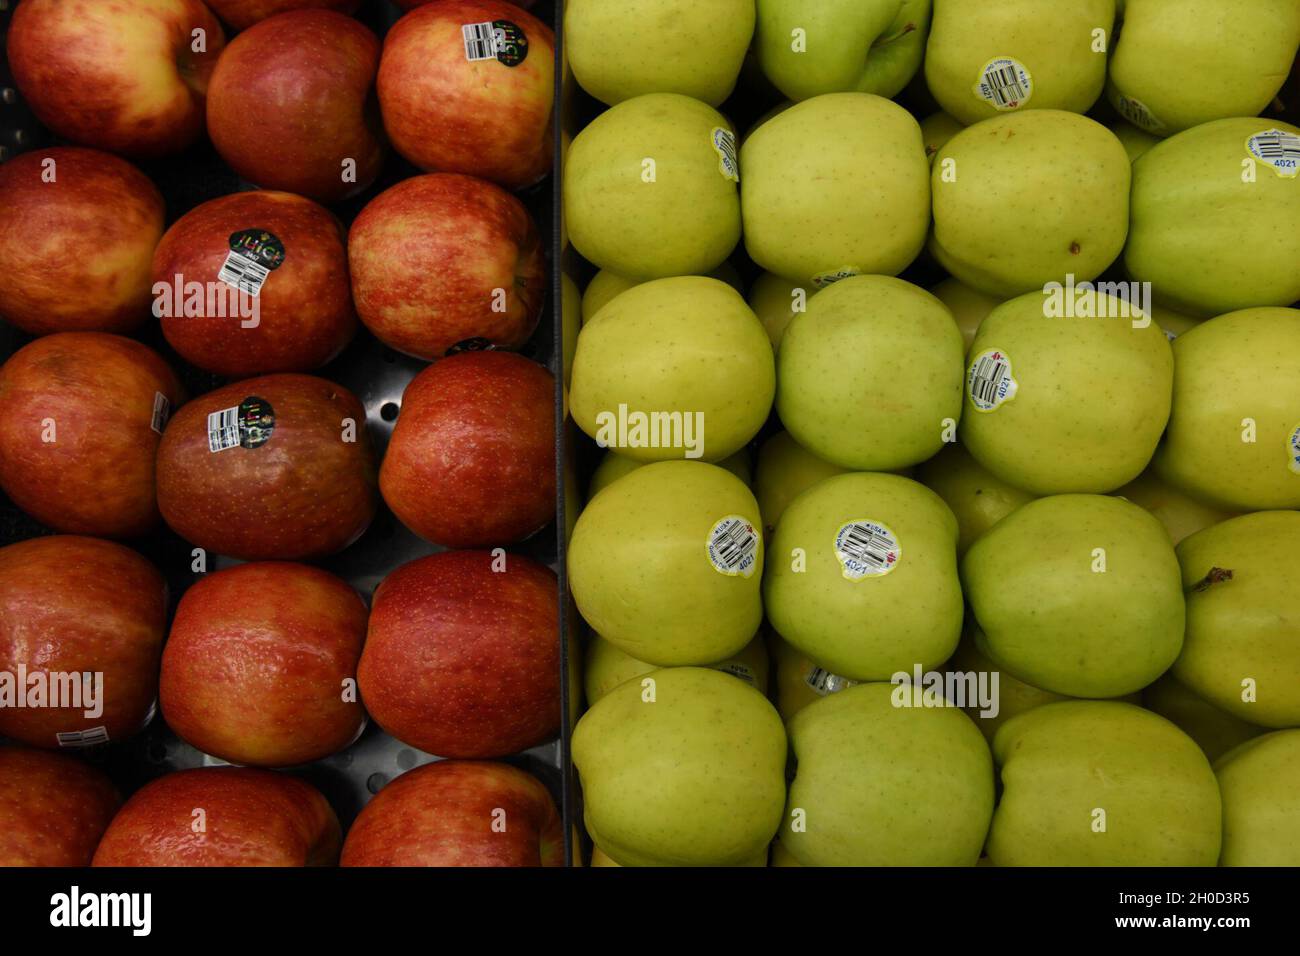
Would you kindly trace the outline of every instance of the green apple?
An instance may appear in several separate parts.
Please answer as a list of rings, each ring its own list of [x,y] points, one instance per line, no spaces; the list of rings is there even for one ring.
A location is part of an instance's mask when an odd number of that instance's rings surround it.
[[[1124,147],[1131,163],[1161,141],[1159,137],[1155,136],[1122,119],[1118,119],[1113,123],[1109,127]]]
[[[1208,506],[1178,490],[1162,479],[1153,468],[1148,468],[1133,481],[1114,492],[1116,496],[1124,498],[1152,513],[1165,526],[1174,546],[1192,533],[1231,517],[1231,513]]]
[[[773,686],[776,706],[783,720],[788,721],[803,708],[824,697],[860,683],[835,675],[814,663],[808,656],[772,631],[769,635],[768,646],[774,675]]]
[[[968,353],[966,405],[960,421],[959,440],[976,460],[1002,480],[1040,495],[1070,492],[1109,492],[1136,478],[1150,461],[1168,420],[1175,364],[1168,340],[1156,324],[1116,297],[1077,290],[1064,304],[1073,304],[1072,315],[1055,315],[1052,298],[1040,292],[1026,294],[998,306],[983,320]]]
[[[924,54],[930,15],[930,0],[788,0],[757,0],[756,50],[764,74],[788,97],[797,101],[827,93],[857,91],[892,97],[900,92],[920,66]]]
[[[738,478],[720,467],[699,462],[658,462],[634,471],[596,494],[579,517],[568,552],[569,583],[579,611],[594,631],[635,658],[660,666],[712,663],[730,657],[750,642],[762,619],[760,588],[763,560],[761,521],[752,493]]]
[[[1125,149],[1111,131],[1087,117],[1060,110],[1038,109],[989,118],[960,132],[939,149],[932,166],[933,226],[929,249],[941,265],[961,282],[990,296],[1007,299],[1073,275],[1076,281],[1096,279],[1121,253],[1126,237],[1131,169]]]
[[[1278,728],[1300,726],[1300,649],[1295,620],[1296,599],[1300,590],[1300,512],[1274,510],[1235,517],[1189,536],[1177,548],[1186,595],[1187,625],[1184,647],[1173,669],[1175,676],[1196,694],[1241,719],[1260,726]]]
[[[624,292],[606,305],[581,329],[574,362],[570,400],[574,422],[601,445],[643,462],[687,457],[716,461],[734,454],[748,443],[768,419],[775,388],[775,364],[770,342],[762,326],[739,293],[721,281],[705,277],[685,276],[646,282]]]
[[[1212,762],[1241,743],[1265,733],[1265,728],[1248,723],[1210,703],[1196,694],[1179,681],[1172,673],[1168,673],[1143,690],[1141,703],[1144,707],[1174,723],[1198,744]]]
[[[627,0],[567,0],[564,11],[564,51],[577,82],[600,101],[612,105],[643,94],[662,93],[683,94],[717,107],[733,90],[754,31],[755,13],[753,0]]]
[[[570,146],[564,170],[563,196],[566,223],[573,247],[596,266],[628,276],[651,278],[708,273],[726,259],[740,239],[741,217],[734,154],[734,133],[728,121],[712,107],[678,93],[637,96],[605,111],[577,135]]]
[[[957,279],[950,277],[932,288],[930,292],[950,309],[963,336],[964,348],[969,349],[980,323],[1003,299],[988,295],[965,285]]]
[[[785,800],[786,735],[780,717],[764,696],[743,682],[713,669],[685,667],[662,669],[638,681],[625,682],[600,699],[579,721],[572,738],[573,760],[582,781],[585,824],[594,841],[616,862],[625,866],[684,865],[741,866],[763,855],[778,829]]]
[[[855,276],[838,281],[808,300],[806,311],[794,316],[785,333],[777,358],[778,372],[776,406],[783,425],[800,444],[828,462],[858,470],[882,471],[914,465],[937,453],[962,411],[962,339],[949,310],[930,293],[903,280],[887,276]]]
[[[1300,867],[1300,729],[1271,733],[1242,744],[1223,757],[1215,766],[1223,802],[1223,844],[1219,862],[1221,866]]]
[[[588,499],[594,498],[597,493],[618,479],[648,463],[607,449],[592,475],[588,488]],[[751,482],[751,469],[748,450],[743,449],[716,463],[736,476],[748,486]]]
[[[753,131],[742,146],[740,160],[746,181],[741,194],[746,248],[751,258],[766,271],[819,288],[838,276],[862,273],[894,276],[909,264],[923,247],[929,219],[929,168],[918,124],[906,110],[887,99],[865,93],[837,93],[818,96],[792,106]]]
[[[911,673],[915,663],[927,670],[945,661],[956,647],[962,624],[963,605],[956,564],[957,525],[952,514],[937,495],[915,481],[889,474],[852,473],[827,478],[798,496],[784,511],[771,542],[772,555],[763,584],[764,602],[770,623],[785,639],[833,674],[856,680],[886,680],[899,671]]]
[[[783,845],[779,839],[773,841],[770,848],[770,867],[800,867],[802,865]]]
[[[1294,244],[1285,240],[1300,233],[1300,181],[1295,166],[1279,168],[1256,155],[1270,155],[1271,145],[1261,146],[1254,138],[1276,139],[1279,134],[1300,137],[1300,128],[1273,119],[1233,118],[1213,121],[1177,134],[1156,145],[1132,164],[1131,223],[1123,260],[1132,278],[1151,283],[1158,303],[1201,317],[1257,306],[1285,306],[1300,298],[1300,277]]]
[[[636,659],[597,635],[593,635],[585,653],[583,671],[583,684],[588,706],[594,705],[599,699],[624,682],[659,670],[658,666]],[[742,650],[724,660],[713,663],[707,666],[739,678],[766,696],[769,671],[768,654],[762,638],[756,635]]]
[[[976,704],[963,708],[991,744],[998,729],[1011,718],[1045,704],[1071,699],[1065,696],[1041,689],[1018,679],[1007,672],[979,650],[978,643],[982,637],[977,625],[971,624],[963,635],[957,649],[941,670],[948,671],[979,675],[997,674],[997,713],[983,713],[984,708]]]
[[[1256,308],[1229,313],[1202,324],[1174,339],[1175,366],[1172,408],[1167,433],[1155,460],[1156,471],[1170,483],[1209,503],[1228,510],[1300,509],[1300,309]]]
[[[581,297],[581,323],[585,324],[607,303],[621,293],[633,287],[650,280],[625,276],[606,270],[600,270],[591,279]],[[723,281],[739,292],[743,292],[743,284],[738,272],[730,262],[725,261],[709,273],[709,277]]]
[[[777,352],[784,334],[796,312],[805,310],[809,296],[818,290],[809,284],[800,284],[764,271],[754,282],[750,289],[747,301],[763,325],[772,343],[773,351]]]
[[[561,272],[561,316],[563,381],[566,389],[570,386],[574,359],[576,352],[577,340],[581,323],[581,296],[574,280],[567,273]]]
[[[1003,785],[986,848],[996,866],[1215,866],[1220,848],[1220,797],[1213,770],[1197,744],[1169,721],[1132,704],[1109,701],[1066,701],[1039,706],[1008,721],[995,735],[993,750]]]
[[[927,156],[933,160],[934,155],[954,136],[966,127],[943,111],[938,111],[921,120],[920,123]]]
[[[962,555],[978,537],[1003,518],[1027,502],[1034,500],[1035,496],[1001,480],[981,465],[959,443],[950,443],[918,469],[917,479],[941,497],[956,517],[959,531],[957,554]]]
[[[1184,607],[1178,560],[1165,529],[1152,515],[1125,500],[1099,495],[1057,495],[1027,503],[996,524],[969,548],[961,566],[964,591],[982,631],[978,648],[1019,679],[1054,693],[1087,698],[1114,697],[1140,690],[1161,675],[1176,660],[1183,641]]]
[[[886,682],[858,685],[815,702],[798,713],[789,723],[789,737],[797,762],[780,837],[781,844],[804,866],[973,866],[979,858],[994,808],[994,777],[989,747],[971,720],[957,706],[898,706],[895,686]]]
[[[1106,90],[1107,98],[1124,117],[1152,134],[1166,136],[1216,119],[1258,115],[1281,89],[1300,46],[1300,6],[1293,0],[1131,0],[1123,13],[1123,25],[1112,53]]]
[[[788,432],[780,431],[768,438],[759,449],[753,487],[764,522],[765,533],[769,535],[774,532],[780,518],[791,501],[804,491],[825,478],[844,473],[846,469],[821,459],[798,444]]]
[[[979,0],[934,0],[934,15],[923,70],[931,93],[945,111],[968,126],[1010,110],[1057,109],[1083,114],[1101,95],[1106,73],[1106,46],[1114,20],[1114,0],[1005,0],[996,4]]]

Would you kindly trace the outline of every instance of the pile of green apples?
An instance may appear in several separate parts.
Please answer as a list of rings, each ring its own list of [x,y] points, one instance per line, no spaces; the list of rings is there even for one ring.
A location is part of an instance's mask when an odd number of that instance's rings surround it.
[[[570,479],[568,583],[584,624],[586,707],[571,738],[596,863],[624,865],[1300,865],[1300,310],[1300,128],[1267,116],[1300,47],[1300,4],[1290,0],[934,0],[567,0],[565,115],[582,116],[580,88],[603,107],[564,144],[563,196],[566,269],[593,276],[582,294],[565,278],[566,392],[573,424],[604,449],[584,508]],[[755,102],[772,108],[741,132],[727,116]]]

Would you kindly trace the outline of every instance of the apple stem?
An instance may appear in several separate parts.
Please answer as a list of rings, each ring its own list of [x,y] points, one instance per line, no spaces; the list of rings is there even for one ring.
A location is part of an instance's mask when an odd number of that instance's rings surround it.
[[[1212,567],[1204,577],[1186,590],[1190,592],[1201,592],[1207,590],[1214,585],[1229,580],[1233,579],[1233,571],[1229,569],[1224,569],[1216,567]]]

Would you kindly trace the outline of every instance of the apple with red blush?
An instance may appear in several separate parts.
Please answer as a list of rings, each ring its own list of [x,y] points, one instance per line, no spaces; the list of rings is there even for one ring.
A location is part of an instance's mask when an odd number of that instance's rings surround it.
[[[207,4],[223,22],[236,30],[243,30],[258,22],[279,14],[301,9],[327,9],[350,15],[357,10],[361,0],[206,0]]]
[[[0,746],[0,867],[88,866],[102,835],[121,803],[117,791],[105,773],[70,755],[12,746]]]

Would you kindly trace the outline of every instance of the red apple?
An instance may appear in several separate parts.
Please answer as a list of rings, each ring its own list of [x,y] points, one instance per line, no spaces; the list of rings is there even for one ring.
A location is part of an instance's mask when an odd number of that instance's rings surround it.
[[[208,6],[227,24],[237,30],[242,30],[260,21],[281,13],[299,9],[314,8],[334,10],[346,14],[352,14],[358,7],[360,0],[207,0]]]
[[[444,358],[420,372],[407,386],[397,422],[380,472],[381,493],[393,512],[411,530],[430,541],[455,549],[519,542],[552,521],[556,507],[555,379],[545,368],[512,352],[470,351]]]
[[[536,183],[550,171],[553,159],[552,112],[554,73],[554,36],[549,26],[506,0],[447,0],[417,7],[398,21],[386,35],[376,86],[385,129],[398,152],[421,169],[468,173],[517,189]],[[462,29],[478,25],[480,36],[468,39]]]
[[[432,174],[406,179],[369,202],[353,223],[348,242],[353,292],[362,321],[382,342],[399,351],[427,360],[443,356],[454,345],[476,339],[508,349],[523,346],[535,329],[545,296],[547,267],[536,226],[520,200],[487,181],[455,174]]]
[[[33,336],[62,331],[130,331],[148,319],[150,291],[149,270],[152,253],[163,231],[164,201],[155,185],[131,164],[111,154],[80,148],[53,148],[25,153],[0,166],[0,315]]]
[[[8,36],[8,57],[18,88],[38,119],[54,133],[71,141],[129,155],[145,157],[176,153],[196,140],[204,127],[204,99],[214,65],[225,43],[220,24],[200,0],[153,0],[125,3],[120,0],[23,0],[13,14]]]
[[[165,521],[184,539],[206,550],[247,560],[313,558],[335,553],[362,535],[377,508],[374,454],[365,431],[365,409],[349,390],[323,379],[307,375],[279,374],[245,380],[220,388],[186,404],[175,414],[158,449],[157,501]]]
[[[210,138],[223,159],[242,177],[262,187],[299,193],[324,202],[333,202],[364,190],[378,175],[386,149],[371,96],[381,45],[373,33],[353,18],[331,10],[305,9],[279,14],[254,25],[234,38],[215,67],[208,95],[207,122]]]
[[[160,573],[145,559],[125,546],[98,539],[74,536],[57,536],[32,539],[0,548],[0,701],[8,697],[8,705],[0,708],[0,735],[42,747],[80,746],[105,740],[121,740],[138,732],[150,718],[157,694],[159,662],[166,622],[166,585]]]
[[[155,496],[155,455],[169,411],[182,401],[182,389],[174,373],[155,352],[134,340],[99,332],[67,332],[40,338],[16,352],[0,369],[0,485],[18,506],[46,525],[60,531],[112,537],[132,537],[148,532],[159,522]]]
[[[564,865],[563,827],[553,799],[546,787],[530,774],[504,763],[450,760],[426,764],[402,774],[379,792],[362,811],[348,833],[339,864],[346,867],[548,867]]]
[[[523,556],[461,551],[439,553],[401,565],[387,576],[376,590],[358,676],[363,700],[374,719],[392,736],[425,752],[446,757],[484,758],[512,754],[544,742],[558,732],[561,711],[557,580],[551,569]]]
[[[114,817],[94,854],[94,867],[179,866],[232,867],[267,866],[289,867],[333,865],[338,856],[341,829],[334,811],[318,790],[298,778],[266,770],[230,767],[211,767],[172,772],[137,791]]]
[[[356,695],[356,670],[366,632],[367,607],[356,591],[337,577],[308,565],[278,562],[248,563],[212,573],[189,588],[180,601],[162,659],[160,701],[167,724],[195,748],[233,763],[272,767],[294,766],[326,757],[350,745],[361,729],[365,717]]]
[[[0,746],[0,867],[56,866],[68,867],[89,865],[99,840],[121,802],[115,788],[102,772],[73,757],[16,747]]]
[[[396,4],[404,10],[408,11],[423,5],[434,2],[438,2],[438,0],[395,0]],[[526,9],[530,8],[534,4],[535,0],[509,0],[516,6]]]
[[[165,234],[153,257],[154,313],[160,316],[165,337],[181,356],[201,368],[232,378],[318,368],[334,358],[350,340],[358,325],[351,297],[343,227],[333,214],[310,200],[288,193],[261,190],[231,194],[202,204],[178,220]]]

